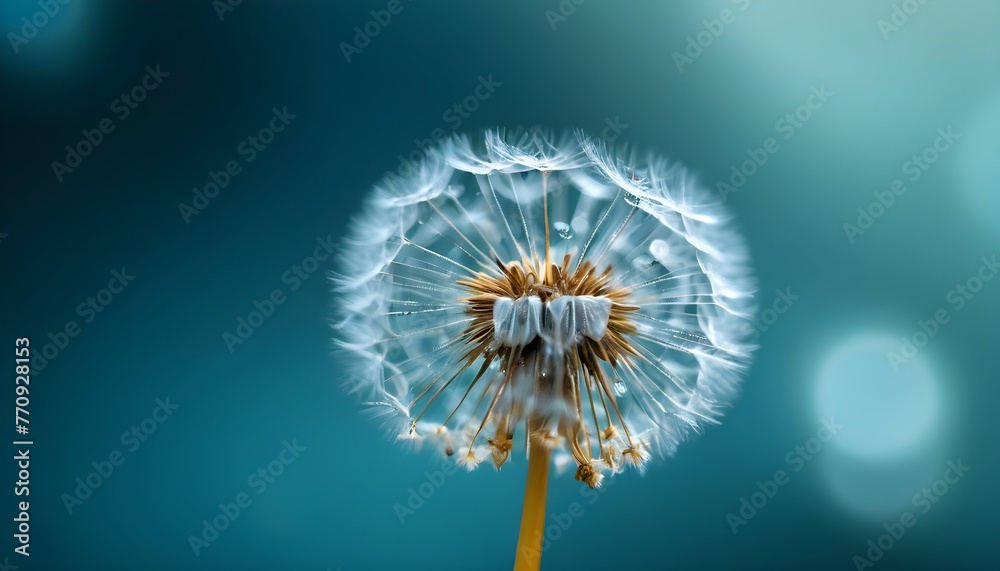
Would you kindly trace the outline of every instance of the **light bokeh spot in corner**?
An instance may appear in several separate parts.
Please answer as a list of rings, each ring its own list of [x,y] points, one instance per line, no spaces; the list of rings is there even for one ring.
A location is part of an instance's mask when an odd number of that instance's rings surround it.
[[[831,442],[834,446],[859,457],[882,460],[906,454],[927,441],[937,423],[940,409],[940,395],[935,377],[920,353],[893,369],[888,358],[889,352],[900,353],[901,338],[879,333],[863,333],[850,338],[835,348],[820,368],[815,396],[818,413],[824,417],[833,416],[844,428]]]
[[[6,74],[45,79],[62,78],[80,73],[90,74],[90,62],[95,53],[95,45],[108,30],[108,23],[104,21],[102,6],[91,0],[57,0],[41,3],[36,0],[13,0],[0,3],[0,24],[4,31],[4,45],[0,48],[6,52],[0,61]]]
[[[920,448],[907,456],[886,461],[879,461],[853,456],[841,450],[834,449],[822,456],[820,462],[824,479],[832,495],[840,505],[860,517],[874,521],[897,520],[904,511],[917,512],[914,497],[942,474],[946,459],[939,445]]]

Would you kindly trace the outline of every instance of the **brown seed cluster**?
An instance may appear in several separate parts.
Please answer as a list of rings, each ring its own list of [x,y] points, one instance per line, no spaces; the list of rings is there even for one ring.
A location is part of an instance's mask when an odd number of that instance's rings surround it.
[[[600,471],[593,463],[600,462],[614,470],[622,461],[639,463],[646,453],[634,445],[618,406],[613,384],[601,362],[608,363],[613,370],[640,356],[626,338],[636,331],[630,315],[639,308],[628,303],[629,289],[612,287],[611,266],[600,272],[587,260],[570,269],[571,255],[566,255],[561,264],[524,260],[504,264],[497,260],[498,274],[479,273],[458,283],[471,291],[462,301],[467,303],[467,312],[473,319],[463,335],[469,348],[463,356],[464,368],[468,368],[482,356],[482,363],[472,385],[481,379],[494,361],[499,360],[501,375],[486,413],[473,441],[491,419],[496,419],[494,436],[487,439],[494,464],[499,467],[506,461],[512,446],[514,430],[523,420],[532,445],[555,448],[565,444],[578,466],[575,478],[595,488],[600,482]],[[524,346],[507,346],[495,342],[493,308],[497,299],[536,296],[543,302],[570,295],[604,297],[612,302],[606,331],[599,341],[582,335],[578,343],[558,357],[562,362],[545,370],[559,372],[559,378],[540,373],[544,341],[537,337]],[[526,373],[535,383],[533,400],[530,404],[517,399],[501,399],[503,392]],[[595,399],[600,402],[603,419],[599,418]],[[598,456],[594,455],[592,436],[597,442]],[[587,418],[592,419],[593,435],[588,427]],[[557,403],[546,403],[544,399],[556,399]],[[568,411],[564,413],[545,412],[553,410]],[[620,427],[624,438],[619,435],[616,425]]]

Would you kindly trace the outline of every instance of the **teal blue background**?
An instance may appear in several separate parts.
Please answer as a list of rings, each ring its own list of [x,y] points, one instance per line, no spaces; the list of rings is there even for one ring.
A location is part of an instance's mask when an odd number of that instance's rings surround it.
[[[429,452],[412,454],[393,444],[338,386],[339,370],[330,354],[328,260],[293,292],[282,275],[315,251],[317,237],[338,241],[369,188],[436,130],[453,131],[445,111],[474,93],[480,75],[502,84],[457,129],[465,133],[493,126],[581,128],[598,135],[616,118],[628,126],[615,140],[682,161],[712,187],[770,136],[781,146],[729,200],[754,254],[764,309],[785,289],[800,297],[759,336],[761,346],[741,397],[724,421],[641,475],[626,473],[596,496],[584,495],[569,473],[553,476],[548,497],[552,528],[544,568],[847,569],[907,510],[918,520],[874,565],[879,569],[985,569],[997,566],[999,280],[988,282],[959,312],[947,292],[976,274],[982,256],[1000,255],[1000,4],[927,1],[884,38],[878,22],[892,18],[894,2],[563,2],[564,21],[557,1],[501,3],[410,2],[348,63],[341,50],[386,2],[245,2],[219,17],[211,2],[70,1],[15,52],[9,40],[40,7],[36,1],[10,0],[0,6],[3,201],[0,207],[0,342],[28,336],[36,353],[72,320],[81,332],[31,379],[31,559],[14,554],[14,524],[6,518],[1,558],[24,569],[508,569],[512,564],[526,465],[519,455],[499,473],[489,468],[437,477],[442,462]],[[961,137],[852,244],[844,231],[936,136],[949,125]],[[851,353],[839,369],[829,361],[842,344],[869,334],[897,345],[941,308],[951,317],[898,375],[888,370],[877,342],[867,360]],[[241,173],[188,224],[178,208],[231,159],[242,162]],[[785,457],[818,433],[820,413],[832,406],[845,429],[796,473]],[[50,165],[108,116],[116,128],[60,183]],[[734,534],[726,517],[780,468],[790,480]],[[243,344],[228,348],[222,337],[279,287],[286,299]],[[109,106],[157,63],[169,76],[122,121]],[[250,164],[237,148],[284,106],[297,117]],[[910,500],[958,458],[972,469],[924,514]],[[188,540],[242,492],[253,502],[196,556]],[[136,278],[89,324],[75,311],[122,267]],[[117,449],[125,460],[70,514],[63,498]],[[834,94],[786,141],[774,126],[821,85]],[[179,407],[133,452],[120,438],[166,398]],[[727,8],[735,18],[680,71],[673,58]],[[264,490],[247,480],[293,441],[305,448]],[[442,484],[401,524],[395,507],[428,482]],[[0,476],[11,494],[17,467],[0,461]],[[822,382],[832,383],[836,403],[819,396]],[[3,517],[16,516],[12,493]],[[566,519],[575,501],[583,514]],[[878,454],[858,454],[870,442]]]

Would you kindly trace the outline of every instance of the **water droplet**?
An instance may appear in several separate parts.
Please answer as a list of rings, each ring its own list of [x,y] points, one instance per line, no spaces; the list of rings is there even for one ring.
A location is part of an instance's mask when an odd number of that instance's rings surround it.
[[[649,249],[651,254],[658,260],[662,262],[670,260],[670,246],[665,240],[655,239],[650,244]]]
[[[642,200],[639,196],[632,193],[626,190],[624,193],[624,200],[629,204],[636,207],[640,206]]]
[[[574,236],[572,228],[566,223],[561,221],[559,222],[555,222],[554,226],[559,236],[565,239],[570,239]]]
[[[623,395],[627,392],[627,388],[624,382],[618,381],[614,385],[615,392],[619,395]]]

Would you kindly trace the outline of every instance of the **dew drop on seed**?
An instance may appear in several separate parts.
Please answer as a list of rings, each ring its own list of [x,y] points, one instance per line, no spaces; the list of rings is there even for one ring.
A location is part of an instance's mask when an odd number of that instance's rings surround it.
[[[656,239],[651,242],[649,248],[650,252],[654,258],[661,261],[670,260],[670,246],[665,240]]]
[[[553,223],[555,228],[560,237],[564,239],[570,239],[574,236],[572,228],[566,223],[561,221]]]

